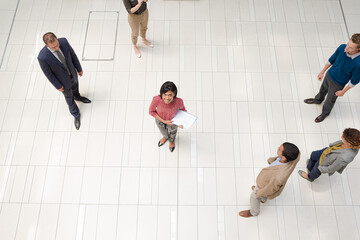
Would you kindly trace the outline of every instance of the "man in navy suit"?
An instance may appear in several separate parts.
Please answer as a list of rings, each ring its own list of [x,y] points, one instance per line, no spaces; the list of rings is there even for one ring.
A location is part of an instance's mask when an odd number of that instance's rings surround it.
[[[84,103],[90,103],[91,101],[85,97],[81,96],[79,92],[78,77],[83,75],[83,71],[79,61],[74,51],[66,38],[57,38],[54,33],[48,32],[43,35],[43,40],[46,45],[39,53],[38,58],[41,68],[45,75],[55,88],[63,93],[71,113],[74,117],[74,123],[77,130],[80,128],[80,111],[74,100],[80,101]]]

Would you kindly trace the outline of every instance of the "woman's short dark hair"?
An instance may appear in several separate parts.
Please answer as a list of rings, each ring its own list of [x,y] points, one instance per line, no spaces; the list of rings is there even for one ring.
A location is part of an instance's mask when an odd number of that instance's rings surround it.
[[[297,146],[291,143],[287,142],[286,142],[282,144],[284,149],[282,153],[282,155],[288,160],[286,161],[291,161],[295,160],[298,156],[300,151],[299,150]]]
[[[352,146],[354,148],[360,148],[360,131],[356,129],[352,128],[346,128],[343,132],[343,136],[347,142],[349,142]]]
[[[171,91],[174,93],[174,99],[177,95],[177,89],[176,85],[172,82],[170,81],[168,81],[164,83],[163,84],[160,89],[160,96],[161,96],[166,93],[166,92]]]

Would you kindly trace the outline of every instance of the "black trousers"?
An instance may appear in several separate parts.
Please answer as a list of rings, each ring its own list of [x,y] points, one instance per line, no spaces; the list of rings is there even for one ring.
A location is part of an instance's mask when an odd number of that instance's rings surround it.
[[[80,116],[80,112],[78,107],[74,100],[79,98],[80,97],[78,81],[77,81],[73,78],[72,79],[71,77],[72,85],[71,89],[64,89],[64,91],[62,92],[68,105],[70,113],[75,117],[73,118],[79,118]]]
[[[322,111],[322,115],[327,116],[329,115],[336,101],[337,97],[335,94],[338,91],[343,89],[345,87],[336,83],[332,80],[331,79],[328,72],[327,72],[324,78],[320,89],[318,94],[315,97],[315,99],[319,105],[324,99],[326,95],[326,97]]]

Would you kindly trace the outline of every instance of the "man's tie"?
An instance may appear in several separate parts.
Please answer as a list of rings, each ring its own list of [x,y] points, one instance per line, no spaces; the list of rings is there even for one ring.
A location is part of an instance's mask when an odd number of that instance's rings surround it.
[[[62,53],[58,50],[59,51],[55,51],[55,52],[59,58],[62,63],[65,67],[69,75],[71,75],[71,74],[68,67],[64,57]]]

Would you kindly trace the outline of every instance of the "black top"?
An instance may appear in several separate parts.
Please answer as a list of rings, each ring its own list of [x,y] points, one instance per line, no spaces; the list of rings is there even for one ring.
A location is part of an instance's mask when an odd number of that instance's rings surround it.
[[[136,0],[123,0],[123,2],[128,13],[131,14],[131,8],[135,7],[138,3],[138,1]],[[139,9],[135,12],[133,14],[140,14],[146,10],[147,9],[147,5],[146,2],[143,2]]]

